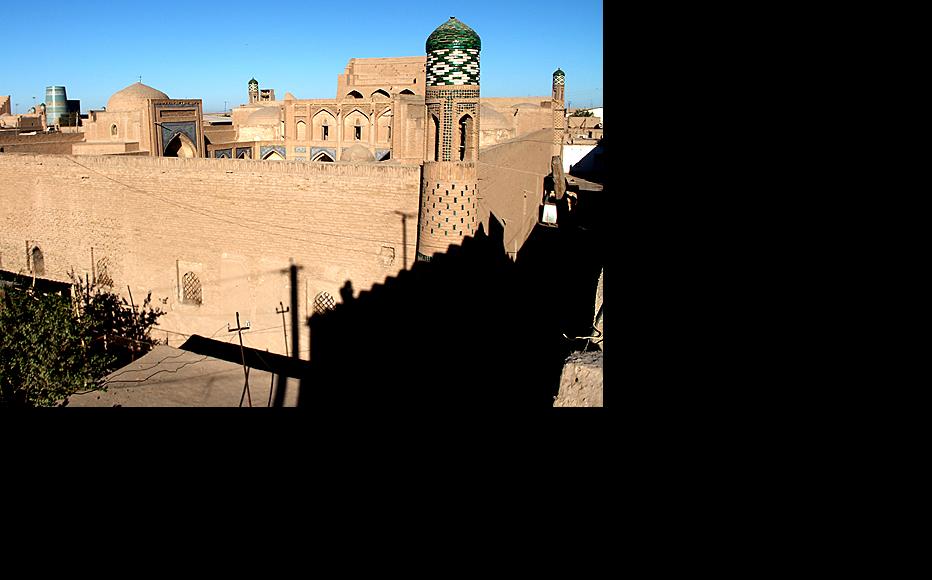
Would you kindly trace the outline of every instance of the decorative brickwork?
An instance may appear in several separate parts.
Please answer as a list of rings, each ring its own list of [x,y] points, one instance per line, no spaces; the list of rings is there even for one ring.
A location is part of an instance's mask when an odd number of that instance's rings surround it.
[[[427,54],[425,103],[429,118],[435,117],[440,123],[427,122],[426,154],[423,168],[418,223],[417,261],[429,261],[433,254],[446,251],[451,244],[461,244],[464,237],[474,235],[478,227],[477,208],[479,121],[480,78],[479,57],[481,42],[475,31],[452,17],[431,34],[426,43]]]

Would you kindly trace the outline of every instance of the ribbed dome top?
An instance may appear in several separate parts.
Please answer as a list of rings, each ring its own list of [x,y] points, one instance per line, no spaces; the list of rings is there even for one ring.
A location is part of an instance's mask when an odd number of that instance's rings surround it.
[[[374,161],[374,155],[365,147],[359,144],[356,144],[342,152],[341,157],[341,161]]]
[[[451,16],[449,20],[434,30],[428,38],[426,44],[426,51],[429,53],[435,50],[447,48],[452,49],[456,48],[463,49],[481,49],[481,40],[475,31],[454,17]]]
[[[281,121],[280,108],[276,106],[272,107],[262,107],[249,115],[246,120],[245,125],[275,125]]]
[[[565,73],[559,67],[553,74],[554,77],[565,77]]]
[[[127,111],[138,110],[144,108],[146,99],[169,99],[168,95],[154,88],[141,83],[137,82],[113,94],[108,101],[106,108],[107,112],[120,111]]]

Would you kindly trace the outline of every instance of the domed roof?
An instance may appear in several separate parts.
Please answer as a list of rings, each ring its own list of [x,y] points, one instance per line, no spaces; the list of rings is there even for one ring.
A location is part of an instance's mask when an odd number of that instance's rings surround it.
[[[108,101],[106,108],[107,112],[120,111],[127,111],[138,110],[144,108],[146,99],[169,99],[168,95],[154,88],[141,83],[137,82],[113,94]]]
[[[359,144],[356,144],[343,151],[341,157],[341,161],[374,161],[375,159],[373,154],[369,150],[369,149]]]
[[[559,77],[557,76],[565,77],[565,73],[559,67],[553,74],[554,77]]]
[[[513,128],[513,123],[503,114],[490,105],[485,103],[480,103],[481,127],[483,130],[490,129],[509,129]]]
[[[247,125],[276,125],[281,121],[280,108],[276,106],[277,107],[262,107],[249,115],[244,123]]]
[[[434,30],[428,38],[426,44],[426,50],[428,53],[440,49],[481,49],[481,42],[479,37],[475,31],[454,17],[451,16],[449,20]]]
[[[253,76],[248,83],[250,85],[258,85],[258,82]]]

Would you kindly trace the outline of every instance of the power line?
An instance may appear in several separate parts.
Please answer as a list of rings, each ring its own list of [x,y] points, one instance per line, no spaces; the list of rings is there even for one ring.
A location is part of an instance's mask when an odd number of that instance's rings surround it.
[[[80,163],[71,156],[65,156],[71,161],[81,167],[99,175],[104,178],[145,196],[151,197],[173,206],[219,221],[240,227],[241,223],[234,218],[218,212],[208,212],[195,207],[184,204],[132,186],[85,165]],[[372,239],[318,231],[310,229],[286,226],[253,220],[257,223],[275,228],[306,232],[313,234],[362,241],[381,243],[394,244],[399,242],[380,239]],[[340,246],[336,246],[310,240],[306,238],[300,238],[281,233],[258,229],[272,235],[277,235],[298,241],[309,243],[332,248],[372,255],[379,255],[374,252],[366,251]]]

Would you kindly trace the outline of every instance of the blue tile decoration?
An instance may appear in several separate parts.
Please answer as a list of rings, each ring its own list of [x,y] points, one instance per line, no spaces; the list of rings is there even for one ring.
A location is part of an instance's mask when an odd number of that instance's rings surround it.
[[[192,120],[191,122],[164,122],[159,124],[162,132],[162,149],[163,155],[167,148],[176,135],[184,133],[196,147],[198,143],[196,124]]]
[[[275,146],[260,146],[260,159],[264,159],[267,154],[271,151],[275,151],[279,153],[282,157],[287,159],[286,152],[286,148],[283,146],[273,145]]]
[[[319,153],[323,152],[327,154],[331,159],[336,160],[336,152],[335,148],[311,147],[310,157],[312,160],[316,158]]]
[[[435,30],[429,37],[426,44],[427,59],[426,64],[426,84],[430,86],[453,85],[478,85],[480,76],[479,54],[481,49],[481,40],[474,30],[452,16],[450,19]]]

